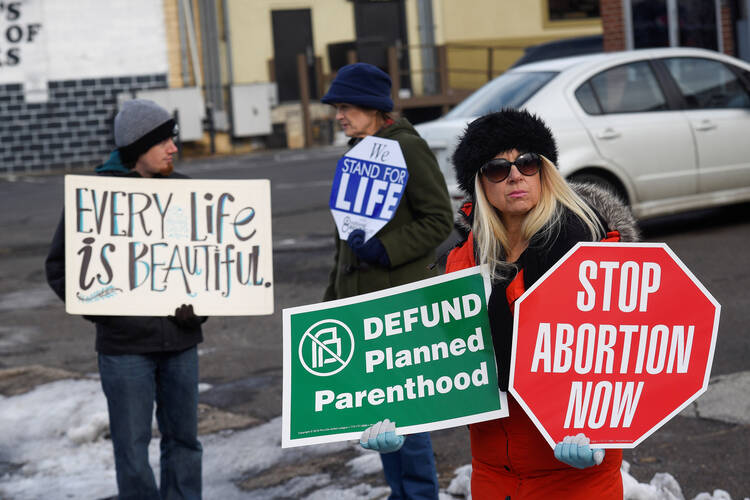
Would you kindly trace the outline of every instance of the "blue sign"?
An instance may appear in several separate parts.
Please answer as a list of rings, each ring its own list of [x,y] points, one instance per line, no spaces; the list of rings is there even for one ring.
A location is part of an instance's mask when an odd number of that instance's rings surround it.
[[[367,240],[379,231],[394,215],[404,193],[408,179],[408,172],[398,141],[368,136],[339,160],[333,182],[329,205],[341,239],[347,239],[350,232],[356,229],[365,230]]]

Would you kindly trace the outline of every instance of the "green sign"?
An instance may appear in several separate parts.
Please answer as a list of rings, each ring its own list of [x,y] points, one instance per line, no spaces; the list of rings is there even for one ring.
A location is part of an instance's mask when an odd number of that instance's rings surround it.
[[[487,312],[487,301],[490,290],[489,279],[477,267],[385,290],[340,300],[283,310],[284,358],[282,447],[287,447],[353,439],[357,439],[365,428],[387,417],[396,423],[398,433],[405,434],[451,427],[508,416],[505,395],[498,391],[496,368]]]

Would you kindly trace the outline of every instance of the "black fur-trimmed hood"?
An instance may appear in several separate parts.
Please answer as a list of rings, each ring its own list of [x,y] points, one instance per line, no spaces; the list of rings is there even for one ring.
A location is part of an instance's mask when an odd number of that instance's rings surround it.
[[[619,198],[606,189],[593,183],[580,183],[573,182],[568,183],[574,191],[595,210],[600,214],[607,224],[609,230],[618,230],[621,242],[639,242],[641,238],[637,223],[630,210]],[[462,242],[466,240],[473,223],[473,199],[467,196],[455,222],[455,227],[462,235]]]
[[[620,234],[620,242],[638,242],[641,238],[640,231],[629,207],[624,204],[618,197],[605,188],[592,183],[573,183],[569,183],[576,193],[603,217],[607,224],[609,230],[617,230]]]

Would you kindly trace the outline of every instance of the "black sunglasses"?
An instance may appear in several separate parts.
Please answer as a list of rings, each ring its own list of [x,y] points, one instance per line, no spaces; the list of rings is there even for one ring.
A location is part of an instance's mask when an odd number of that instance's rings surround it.
[[[542,162],[540,155],[530,152],[521,154],[512,162],[502,158],[497,158],[487,161],[480,169],[480,173],[491,182],[495,183],[499,183],[505,180],[510,174],[512,166],[515,165],[521,174],[528,176],[532,176],[536,174],[541,170]]]

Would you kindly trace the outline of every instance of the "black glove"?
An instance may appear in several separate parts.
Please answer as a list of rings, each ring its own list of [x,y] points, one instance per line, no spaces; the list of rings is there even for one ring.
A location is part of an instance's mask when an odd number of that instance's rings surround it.
[[[374,236],[365,242],[365,231],[358,229],[351,232],[347,240],[348,244],[359,259],[371,264],[378,264],[384,267],[390,267],[390,261],[385,248],[380,240]]]
[[[205,321],[205,317],[195,315],[192,305],[183,304],[175,310],[175,316],[168,316],[168,318],[180,327],[187,330],[192,330],[197,328]]]

